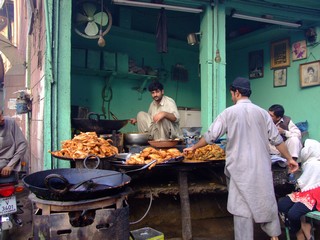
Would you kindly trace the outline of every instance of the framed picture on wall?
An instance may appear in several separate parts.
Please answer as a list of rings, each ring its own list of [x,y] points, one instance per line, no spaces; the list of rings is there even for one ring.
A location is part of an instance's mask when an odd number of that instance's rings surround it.
[[[320,85],[320,61],[313,61],[315,62],[303,63],[305,64],[300,64],[300,86],[303,87],[307,87],[311,86]]]
[[[306,40],[301,40],[303,41],[298,41],[292,44],[292,60],[294,61],[304,59],[307,57],[307,51]]]
[[[287,85],[287,68],[282,68],[278,69],[275,69],[273,75],[273,83],[274,87],[283,87]]]
[[[270,64],[271,69],[286,67],[290,66],[290,54],[289,39],[286,39],[275,42],[272,42],[271,45],[271,66]]]
[[[249,62],[248,60],[249,66],[249,78],[251,79],[258,78],[262,78],[264,74],[264,67],[263,54],[263,50],[259,50],[255,51],[249,52]]]

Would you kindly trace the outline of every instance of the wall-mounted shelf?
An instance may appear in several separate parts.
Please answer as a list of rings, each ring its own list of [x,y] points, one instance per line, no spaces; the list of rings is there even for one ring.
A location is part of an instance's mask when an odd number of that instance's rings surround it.
[[[151,75],[147,75],[132,73],[119,73],[114,71],[104,70],[99,70],[83,68],[77,68],[73,67],[72,69],[72,73],[90,76],[107,77],[111,77],[117,79],[128,79],[142,81],[141,85],[137,89],[138,92],[141,93],[144,91],[145,86],[149,80],[154,80],[158,77],[157,76]]]
[[[85,75],[89,76],[93,76],[106,77],[116,74],[114,71],[108,70],[89,69],[87,68],[77,68],[73,67],[72,69],[72,73],[75,74]]]
[[[115,71],[107,70],[100,70],[84,68],[74,68],[73,66],[72,71],[72,73],[77,74],[81,74],[91,76],[98,76],[107,77],[112,75],[116,78],[129,79],[136,80],[155,79],[158,77],[153,75],[148,75],[132,73],[119,73]]]
[[[137,91],[141,94],[142,94],[147,83],[147,81],[156,79],[157,77],[158,76],[150,75],[146,75],[131,73],[118,73],[115,78],[129,79],[143,81],[140,85],[140,86],[136,88]]]

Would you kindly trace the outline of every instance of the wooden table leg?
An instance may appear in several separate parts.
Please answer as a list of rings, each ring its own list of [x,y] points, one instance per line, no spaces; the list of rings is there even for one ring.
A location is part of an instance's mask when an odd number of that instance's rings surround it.
[[[180,170],[179,173],[179,184],[180,198],[181,210],[182,230],[182,239],[185,240],[191,240],[192,238],[191,213],[190,215],[190,205],[188,187],[188,172],[186,171]]]

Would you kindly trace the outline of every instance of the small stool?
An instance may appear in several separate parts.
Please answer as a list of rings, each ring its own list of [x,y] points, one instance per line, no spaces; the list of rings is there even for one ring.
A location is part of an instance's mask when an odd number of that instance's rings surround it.
[[[308,213],[304,216],[310,218],[311,222],[310,221],[311,225],[311,234],[314,238],[314,221],[312,220],[320,220],[320,212],[318,211],[313,211]]]
[[[310,218],[311,222],[310,220],[311,226],[311,237],[312,235],[314,239],[314,224],[313,220],[320,220],[320,212],[318,211],[313,211],[311,212],[310,212],[306,214],[305,213],[305,217]],[[286,240],[290,240],[290,235],[288,227],[285,227],[286,239]]]

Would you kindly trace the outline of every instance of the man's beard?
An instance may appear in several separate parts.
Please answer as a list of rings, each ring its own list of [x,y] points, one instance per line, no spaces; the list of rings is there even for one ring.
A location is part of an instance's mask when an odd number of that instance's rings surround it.
[[[156,102],[160,102],[162,100],[162,96],[158,96],[153,98]]]

